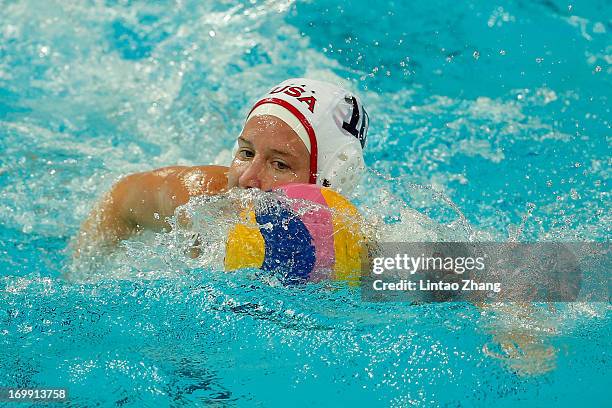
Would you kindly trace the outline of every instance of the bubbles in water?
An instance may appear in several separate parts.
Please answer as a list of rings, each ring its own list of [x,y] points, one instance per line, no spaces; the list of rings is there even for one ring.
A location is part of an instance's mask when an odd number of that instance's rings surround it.
[[[39,57],[43,58],[49,55],[49,51],[50,51],[48,46],[41,46],[39,50]]]
[[[581,199],[580,198],[580,196],[576,189],[573,189],[573,187],[570,191],[570,195],[573,200]]]

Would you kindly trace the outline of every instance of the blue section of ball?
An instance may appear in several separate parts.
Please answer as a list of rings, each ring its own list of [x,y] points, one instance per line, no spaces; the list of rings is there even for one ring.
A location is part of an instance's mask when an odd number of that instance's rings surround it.
[[[298,216],[288,207],[280,203],[273,205],[267,204],[256,205],[255,216],[265,243],[265,256],[261,269],[267,271],[278,273],[284,277],[285,283],[301,283],[306,281],[314,267],[316,259],[315,247],[311,236],[307,228]]]

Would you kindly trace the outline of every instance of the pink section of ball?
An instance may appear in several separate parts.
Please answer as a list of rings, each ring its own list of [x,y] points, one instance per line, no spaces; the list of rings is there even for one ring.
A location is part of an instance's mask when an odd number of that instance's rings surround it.
[[[307,228],[313,239],[316,253],[316,259],[313,271],[309,276],[309,280],[316,281],[329,278],[335,262],[334,237],[332,214],[321,192],[321,187],[313,184],[288,184],[278,189],[284,191],[288,198],[307,200],[319,204],[322,208],[315,211],[309,211],[299,217]],[[294,211],[299,211],[301,204],[297,202],[292,203]]]

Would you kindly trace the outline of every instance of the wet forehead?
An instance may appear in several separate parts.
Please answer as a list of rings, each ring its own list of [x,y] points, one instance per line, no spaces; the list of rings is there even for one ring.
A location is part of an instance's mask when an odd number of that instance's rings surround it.
[[[262,115],[251,118],[247,123],[242,133],[239,138],[240,142],[251,145],[256,148],[265,148],[270,151],[275,151],[286,154],[309,157],[306,147],[295,131],[288,126],[285,122],[273,116],[267,115]]]
[[[288,137],[293,136],[299,138],[295,132],[283,121],[275,116],[267,115],[261,115],[250,118],[245,126],[243,133],[255,134],[260,133],[268,133],[284,135]]]

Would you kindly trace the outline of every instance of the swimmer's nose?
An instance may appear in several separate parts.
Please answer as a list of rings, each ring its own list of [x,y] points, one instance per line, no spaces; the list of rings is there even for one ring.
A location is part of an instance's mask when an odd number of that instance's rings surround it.
[[[238,184],[240,188],[256,188],[261,189],[262,183],[262,175],[263,167],[256,158],[255,160],[251,161],[248,167],[241,175],[238,180]]]

